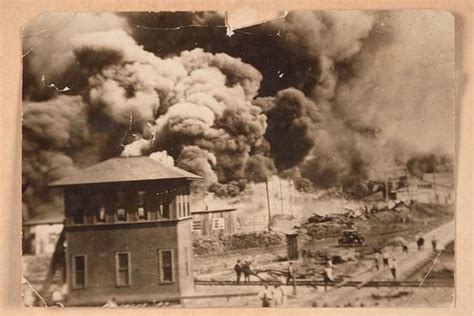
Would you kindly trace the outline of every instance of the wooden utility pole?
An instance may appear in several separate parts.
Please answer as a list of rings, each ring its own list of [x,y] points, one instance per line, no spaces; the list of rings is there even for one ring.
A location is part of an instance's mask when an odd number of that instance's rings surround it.
[[[285,213],[284,212],[283,201],[282,191],[283,193],[282,187],[282,183],[281,178],[279,178],[280,194],[281,210],[281,214]]]
[[[266,191],[267,200],[268,216],[268,231],[271,231],[271,216],[270,201],[269,190],[268,183],[268,179],[269,178],[265,177]]]
[[[292,180],[290,180],[292,179],[288,180],[288,191],[289,207],[291,215],[293,215],[293,211],[292,198]]]

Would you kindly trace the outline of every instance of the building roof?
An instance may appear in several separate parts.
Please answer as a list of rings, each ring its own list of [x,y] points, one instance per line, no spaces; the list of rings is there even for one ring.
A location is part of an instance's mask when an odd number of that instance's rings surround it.
[[[53,187],[62,187],[66,186],[90,184],[127,182],[172,179],[179,179],[198,180],[203,178],[191,173],[175,167],[166,166],[151,158],[144,156],[138,157],[122,157],[112,158],[92,166],[79,171],[50,184]]]
[[[64,216],[56,216],[58,217],[40,219],[36,220],[29,220],[23,221],[22,226],[31,226],[44,225],[63,224],[64,220]]]
[[[233,208],[227,207],[229,208],[220,208],[212,209],[191,211],[191,214],[199,214],[212,213],[229,212],[236,211],[237,209],[238,208]]]

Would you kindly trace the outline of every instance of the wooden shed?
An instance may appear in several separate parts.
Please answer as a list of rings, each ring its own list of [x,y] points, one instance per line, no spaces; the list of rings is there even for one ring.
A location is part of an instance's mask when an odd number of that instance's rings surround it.
[[[192,225],[191,229],[194,237],[203,236],[228,235],[236,234],[236,208],[226,207],[220,208],[192,211]]]

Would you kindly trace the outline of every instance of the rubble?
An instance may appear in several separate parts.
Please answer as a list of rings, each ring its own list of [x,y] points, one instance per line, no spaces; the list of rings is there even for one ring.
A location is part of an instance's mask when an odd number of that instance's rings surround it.
[[[353,223],[352,219],[344,215],[331,215],[321,216],[316,214],[308,219],[307,223],[305,223],[299,227],[301,232],[308,235],[313,239],[322,239],[330,237],[336,237],[340,235],[342,231],[349,228],[353,228]]]
[[[194,253],[196,255],[216,255],[235,250],[254,248],[267,247],[286,244],[285,235],[275,232],[262,231],[264,232],[255,232],[239,234],[229,236],[209,237],[203,237],[197,238],[193,241]]]

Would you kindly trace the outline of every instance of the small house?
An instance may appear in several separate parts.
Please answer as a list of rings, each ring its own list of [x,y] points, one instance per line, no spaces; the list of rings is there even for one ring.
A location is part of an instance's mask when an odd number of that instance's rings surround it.
[[[48,218],[35,220],[27,220],[22,223],[22,244],[23,254],[28,255],[52,255],[55,249],[56,243],[59,238],[60,234],[63,229],[63,223],[64,219],[61,215],[61,217]]]
[[[453,173],[427,173],[421,178],[412,178],[408,180],[408,185],[397,189],[392,192],[394,199],[405,201],[413,200],[422,203],[428,203],[449,205],[454,203],[454,188]]]

